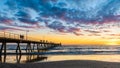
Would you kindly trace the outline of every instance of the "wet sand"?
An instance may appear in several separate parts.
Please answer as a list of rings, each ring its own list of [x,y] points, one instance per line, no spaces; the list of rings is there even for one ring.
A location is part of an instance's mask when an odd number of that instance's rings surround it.
[[[5,63],[0,63],[0,68],[120,68],[120,63],[118,62],[107,62],[99,61],[85,60],[69,60],[67,61],[62,61],[48,62],[34,63],[19,64],[15,64]]]

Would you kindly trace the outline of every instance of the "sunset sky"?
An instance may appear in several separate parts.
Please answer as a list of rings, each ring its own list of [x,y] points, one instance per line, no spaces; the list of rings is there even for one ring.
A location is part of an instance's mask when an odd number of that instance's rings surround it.
[[[62,44],[69,45],[79,45],[83,44],[88,45],[119,45],[120,43],[120,0],[0,0],[0,30],[3,31],[15,33],[20,34],[25,34],[29,29],[28,35],[34,38],[48,40],[55,42],[61,42]]]

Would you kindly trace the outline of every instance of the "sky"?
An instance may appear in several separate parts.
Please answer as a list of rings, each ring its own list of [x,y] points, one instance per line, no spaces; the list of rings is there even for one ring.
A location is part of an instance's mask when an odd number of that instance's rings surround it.
[[[119,45],[120,43],[120,0],[0,0],[0,31],[13,32],[11,33],[25,34],[27,30],[28,32],[29,30],[28,34],[29,36],[34,38],[37,39],[49,40],[55,42],[60,42],[65,45],[84,45],[82,44],[89,45]]]

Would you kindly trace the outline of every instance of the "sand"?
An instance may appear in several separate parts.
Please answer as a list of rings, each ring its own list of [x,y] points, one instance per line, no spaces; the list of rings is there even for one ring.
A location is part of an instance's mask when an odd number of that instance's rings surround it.
[[[85,60],[71,60],[67,61],[62,61],[48,62],[37,63],[33,63],[19,64],[12,64],[4,63],[0,63],[0,68],[120,68],[120,63],[116,62],[107,62],[99,61]]]

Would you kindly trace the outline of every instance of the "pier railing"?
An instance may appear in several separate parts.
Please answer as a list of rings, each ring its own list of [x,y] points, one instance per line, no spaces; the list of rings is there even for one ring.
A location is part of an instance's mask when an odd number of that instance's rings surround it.
[[[1,32],[0,30],[0,37],[6,38],[19,39],[20,39],[20,35],[18,34],[11,33],[7,32]]]
[[[38,39],[27,36],[26,35],[18,34],[7,32],[0,31],[0,37],[5,38],[16,39],[21,40],[21,37],[20,38],[21,35],[25,37],[23,38],[22,39],[23,40],[27,40],[34,41],[32,40],[37,41],[41,41],[39,40]]]

